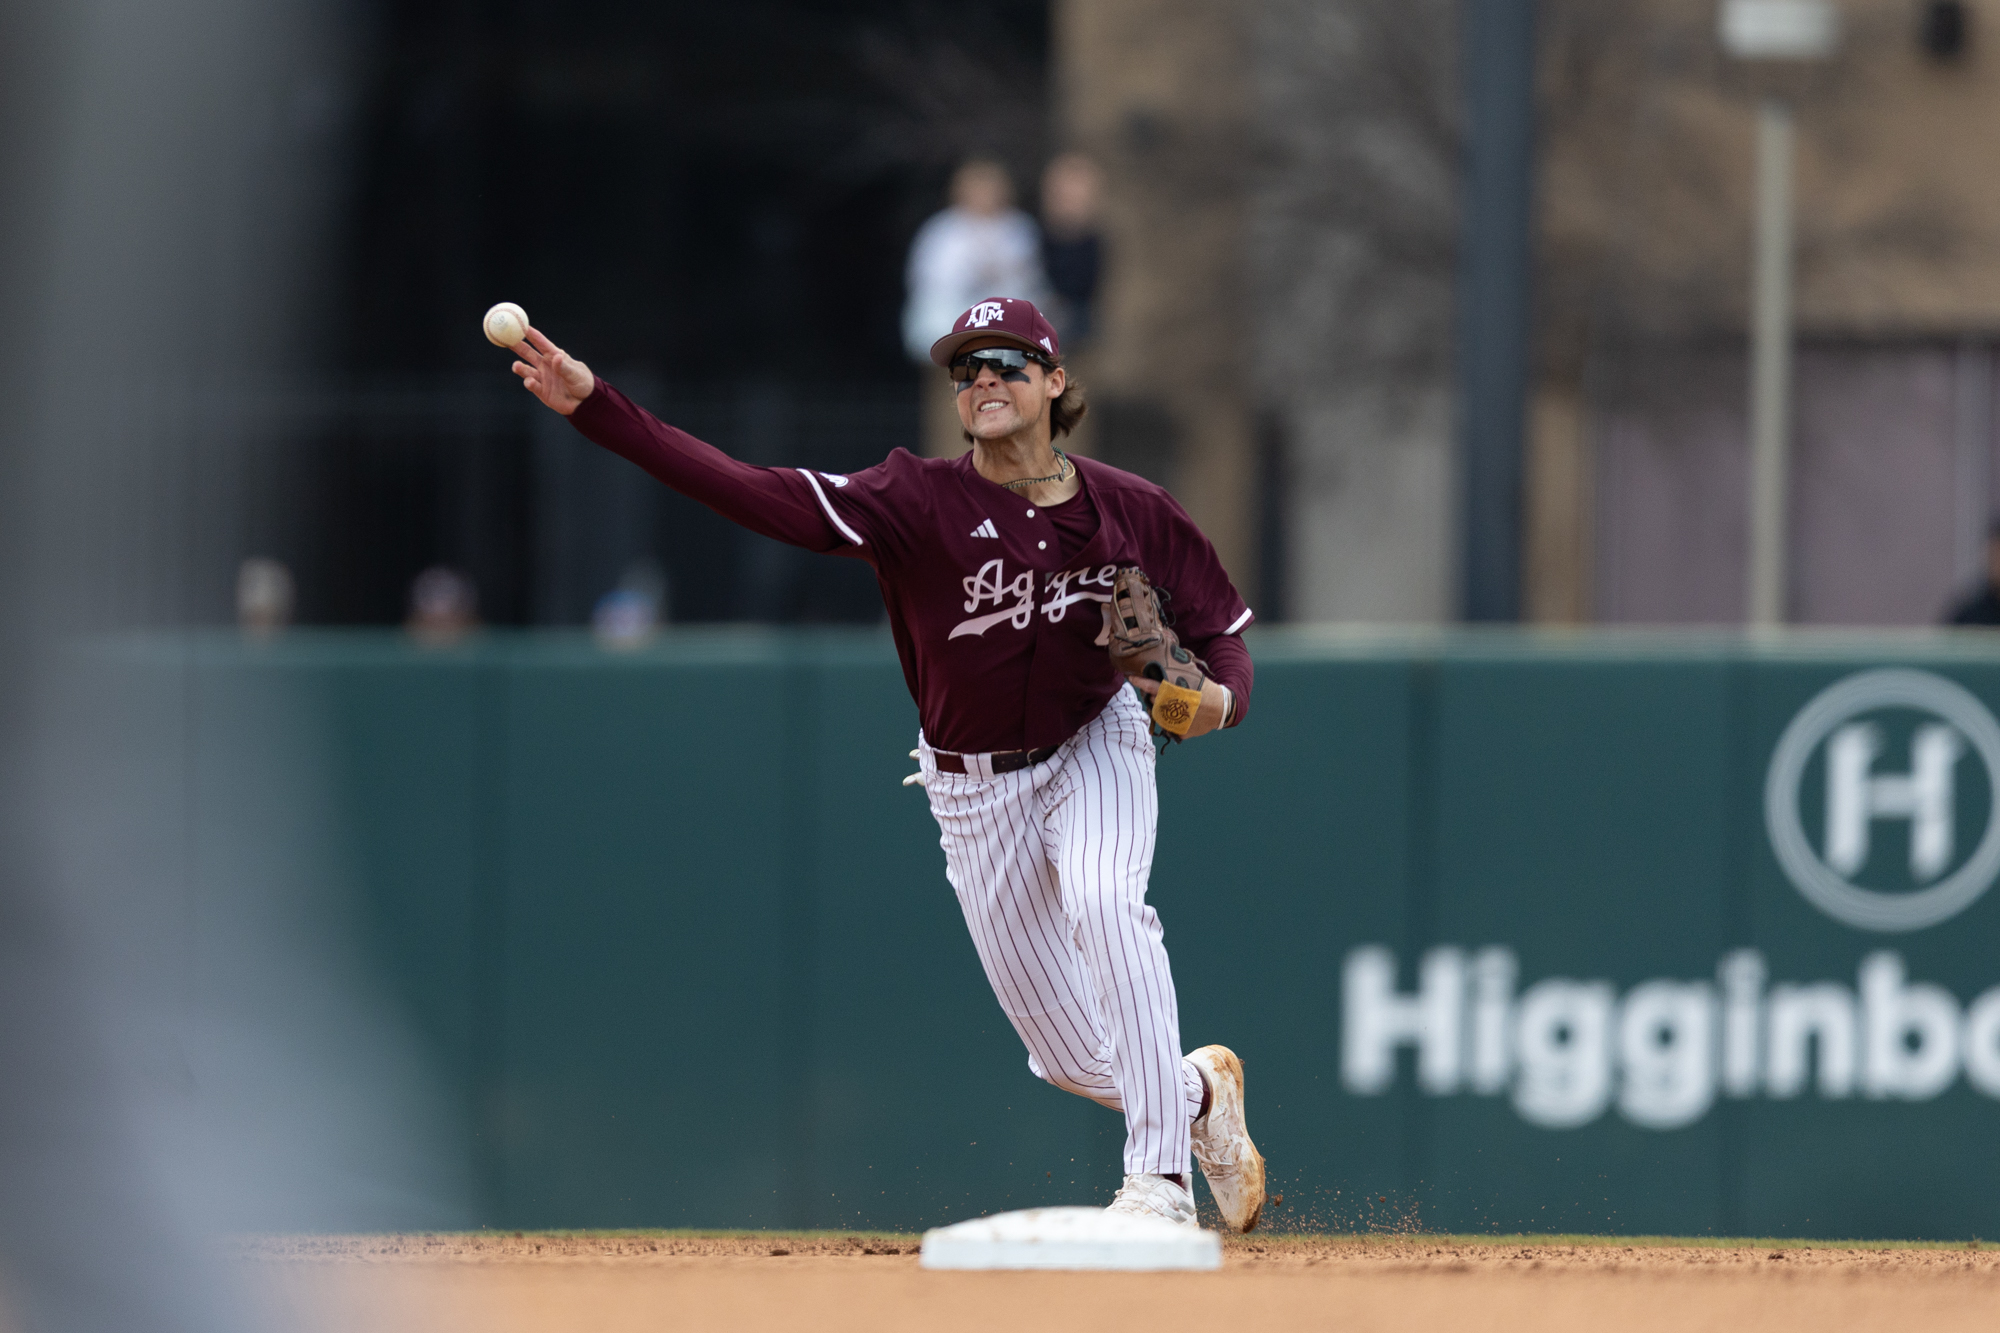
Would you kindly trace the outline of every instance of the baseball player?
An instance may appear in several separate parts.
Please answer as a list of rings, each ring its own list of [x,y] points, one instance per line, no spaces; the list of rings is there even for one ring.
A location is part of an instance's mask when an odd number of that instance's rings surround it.
[[[1167,491],[1138,477],[1055,448],[1085,412],[1081,387],[1067,378],[1054,329],[1030,301],[996,297],[971,306],[929,353],[952,381],[969,451],[955,459],[920,458],[899,447],[878,465],[847,475],[748,465],[656,419],[531,328],[512,367],[528,389],[588,438],[750,530],[815,551],[867,560],[877,577],[908,686],[919,708],[918,774],[939,827],[948,873],[995,996],[1027,1048],[1034,1075],[1125,1115],[1124,1182],[1108,1210],[1196,1225],[1188,1155],[1198,1158],[1226,1226],[1244,1232],[1256,1224],[1265,1196],[1265,1166],[1245,1129],[1243,1064],[1221,1045],[1181,1054],[1176,994],[1158,916],[1145,900],[1157,826],[1154,731],[1186,741],[1243,721],[1253,673],[1240,633],[1253,618],[1203,534]]]

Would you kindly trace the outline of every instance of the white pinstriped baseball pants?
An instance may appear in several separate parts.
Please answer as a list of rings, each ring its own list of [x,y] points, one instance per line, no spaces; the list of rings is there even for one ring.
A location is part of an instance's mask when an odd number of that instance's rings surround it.
[[[1200,1109],[1202,1077],[1181,1055],[1175,988],[1157,914],[1145,902],[1157,824],[1155,757],[1145,714],[1129,689],[1121,689],[1100,715],[1061,746],[1054,758],[1032,768],[992,777],[938,773],[928,744],[920,741],[921,761],[952,884],[994,993],[1029,1052],[1029,1069],[1040,1079],[1124,1113],[1128,1131],[1123,1161],[1126,1173],[1187,1173],[1190,1125]]]

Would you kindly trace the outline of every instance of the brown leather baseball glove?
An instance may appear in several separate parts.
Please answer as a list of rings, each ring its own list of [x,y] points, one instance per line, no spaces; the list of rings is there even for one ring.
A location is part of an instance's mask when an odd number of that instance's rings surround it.
[[[1103,605],[1104,631],[1099,641],[1107,643],[1114,668],[1124,675],[1158,682],[1158,689],[1147,701],[1153,724],[1177,740],[1185,738],[1194,723],[1208,676],[1207,665],[1184,648],[1163,616],[1158,594],[1141,568],[1130,566],[1116,570],[1112,599]]]

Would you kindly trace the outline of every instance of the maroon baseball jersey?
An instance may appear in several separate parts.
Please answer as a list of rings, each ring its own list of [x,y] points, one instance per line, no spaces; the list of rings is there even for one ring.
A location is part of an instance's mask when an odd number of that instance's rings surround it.
[[[1140,565],[1162,594],[1170,624],[1237,699],[1236,723],[1247,711],[1253,669],[1239,633],[1254,616],[1231,584],[1211,544],[1168,492],[1149,481],[1085,458],[1076,459],[1084,492],[1062,507],[1066,542],[1054,516],[975,472],[970,452],[953,460],[920,458],[899,447],[881,464],[845,475],[745,464],[653,417],[602,379],[570,418],[584,436],[644,468],[664,483],[753,531],[809,549],[868,560],[877,575],[904,672],[928,741],[939,749],[968,753],[1039,748],[1063,742],[1094,717],[1123,683],[1097,639],[1117,567]],[[1076,502],[1096,511],[1095,532],[1074,549],[1089,518]]]

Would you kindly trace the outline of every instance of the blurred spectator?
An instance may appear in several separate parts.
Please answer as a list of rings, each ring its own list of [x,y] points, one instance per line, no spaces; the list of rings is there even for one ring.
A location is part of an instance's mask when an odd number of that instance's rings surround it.
[[[598,600],[592,615],[592,630],[600,646],[614,650],[634,648],[642,645],[653,636],[664,618],[667,585],[664,574],[656,560],[643,559],[628,566],[617,586]]]
[[[239,569],[236,590],[236,610],[239,627],[247,633],[261,637],[273,636],[289,625],[294,614],[295,590],[293,577],[285,564],[269,557],[252,557],[243,561]]]
[[[447,643],[457,640],[477,626],[477,589],[468,576],[444,566],[431,566],[418,575],[412,585],[407,629],[420,640],[430,643]]]
[[[1964,626],[2000,626],[2000,519],[1996,519],[1989,528],[1987,547],[1987,573],[1982,585],[1952,608],[1947,623]]]
[[[1055,299],[1047,311],[1067,352],[1087,343],[1092,330],[1093,305],[1103,260],[1100,222],[1103,187],[1103,172],[1091,158],[1079,153],[1062,154],[1048,164],[1042,179],[1043,265]]]
[[[1013,205],[1013,187],[1005,168],[995,161],[976,159],[965,162],[953,176],[950,206],[931,217],[918,231],[909,255],[903,337],[910,358],[931,370],[928,354],[931,344],[950,330],[953,319],[980,299],[999,296],[1025,298],[1042,305],[1047,299],[1047,283],[1041,268],[1036,223]]]

